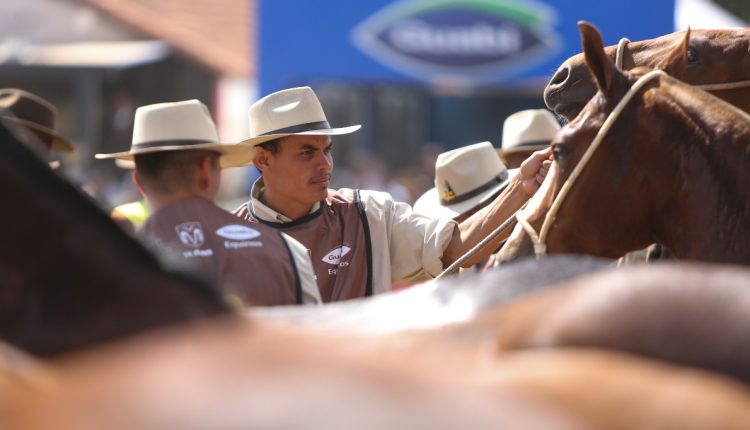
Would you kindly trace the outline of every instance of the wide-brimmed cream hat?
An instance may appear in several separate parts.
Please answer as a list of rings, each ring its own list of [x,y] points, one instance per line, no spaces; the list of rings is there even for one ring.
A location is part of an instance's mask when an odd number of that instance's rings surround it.
[[[249,119],[250,137],[241,143],[255,146],[264,142],[291,135],[319,135],[328,136],[348,134],[358,130],[362,125],[355,125],[339,128],[332,128],[329,124],[321,105],[314,91],[309,87],[297,87],[283,90],[270,94],[255,102],[249,109]]]
[[[504,121],[502,137],[502,146],[498,151],[501,153],[511,153],[521,151],[534,151],[546,148],[561,127],[558,122],[553,113],[545,109],[531,109],[517,112],[511,115]]]
[[[508,170],[498,156],[494,148],[490,142],[482,142],[463,147],[439,154],[436,163],[435,188],[430,189],[419,198],[414,206],[414,211],[419,213],[441,218],[454,218],[474,208],[492,197],[506,186],[517,170]]]
[[[75,149],[68,139],[59,134],[54,128],[55,119],[57,115],[57,110],[52,104],[37,95],[15,88],[0,89],[0,119],[19,124],[50,139],[49,145],[51,149],[69,152]]]
[[[167,151],[202,150],[214,151],[221,154],[220,163],[221,167],[231,167],[249,165],[254,156],[254,149],[246,145],[220,143],[217,130],[207,107],[197,99],[177,102],[156,104],[139,107],[135,113],[133,135],[131,149],[125,152],[94,155],[98,159],[115,158],[121,160],[133,160],[134,156],[139,155]]]

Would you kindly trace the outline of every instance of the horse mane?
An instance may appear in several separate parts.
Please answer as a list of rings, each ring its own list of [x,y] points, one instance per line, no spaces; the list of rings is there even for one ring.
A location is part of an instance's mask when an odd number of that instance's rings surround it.
[[[0,197],[6,204],[0,215],[4,229],[4,245],[0,250],[0,337],[34,354],[51,355],[150,328],[203,316],[224,313],[228,308],[217,289],[203,280],[163,269],[158,260],[133,238],[118,227],[90,198],[62,179],[23,145],[4,127],[0,125],[0,176],[4,180]]]

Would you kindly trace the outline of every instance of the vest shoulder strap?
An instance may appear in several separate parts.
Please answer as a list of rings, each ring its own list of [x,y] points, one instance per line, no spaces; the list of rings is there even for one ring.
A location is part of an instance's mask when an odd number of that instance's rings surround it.
[[[362,224],[364,232],[366,251],[367,273],[367,282],[366,286],[365,297],[373,296],[373,283],[372,266],[373,268],[372,259],[372,248],[370,230],[366,212],[364,205],[361,200],[360,191],[361,190],[357,189],[354,192],[354,199]]]

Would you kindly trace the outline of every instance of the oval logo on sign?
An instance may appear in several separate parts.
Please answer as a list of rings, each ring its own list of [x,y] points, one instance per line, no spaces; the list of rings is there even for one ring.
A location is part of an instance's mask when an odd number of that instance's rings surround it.
[[[340,246],[332,250],[322,258],[323,262],[333,265],[338,265],[340,262],[342,257],[346,255],[352,248],[345,246]]]
[[[472,75],[483,74],[496,79],[499,72],[522,69],[555,54],[559,46],[558,38],[551,29],[556,19],[554,11],[546,5],[532,1],[492,0],[413,0],[397,2],[367,19],[354,30],[353,38],[358,47],[376,59],[396,69],[422,77],[440,75]]]
[[[237,240],[247,240],[255,238],[261,235],[261,233],[253,229],[246,226],[240,225],[226,225],[216,230],[216,234],[220,236],[228,239]]]

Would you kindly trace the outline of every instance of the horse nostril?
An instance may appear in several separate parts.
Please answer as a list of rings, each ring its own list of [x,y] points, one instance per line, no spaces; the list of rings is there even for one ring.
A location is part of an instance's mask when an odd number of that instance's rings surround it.
[[[550,87],[558,87],[564,85],[570,75],[570,68],[566,65],[562,65],[557,71],[550,81],[548,85]]]

